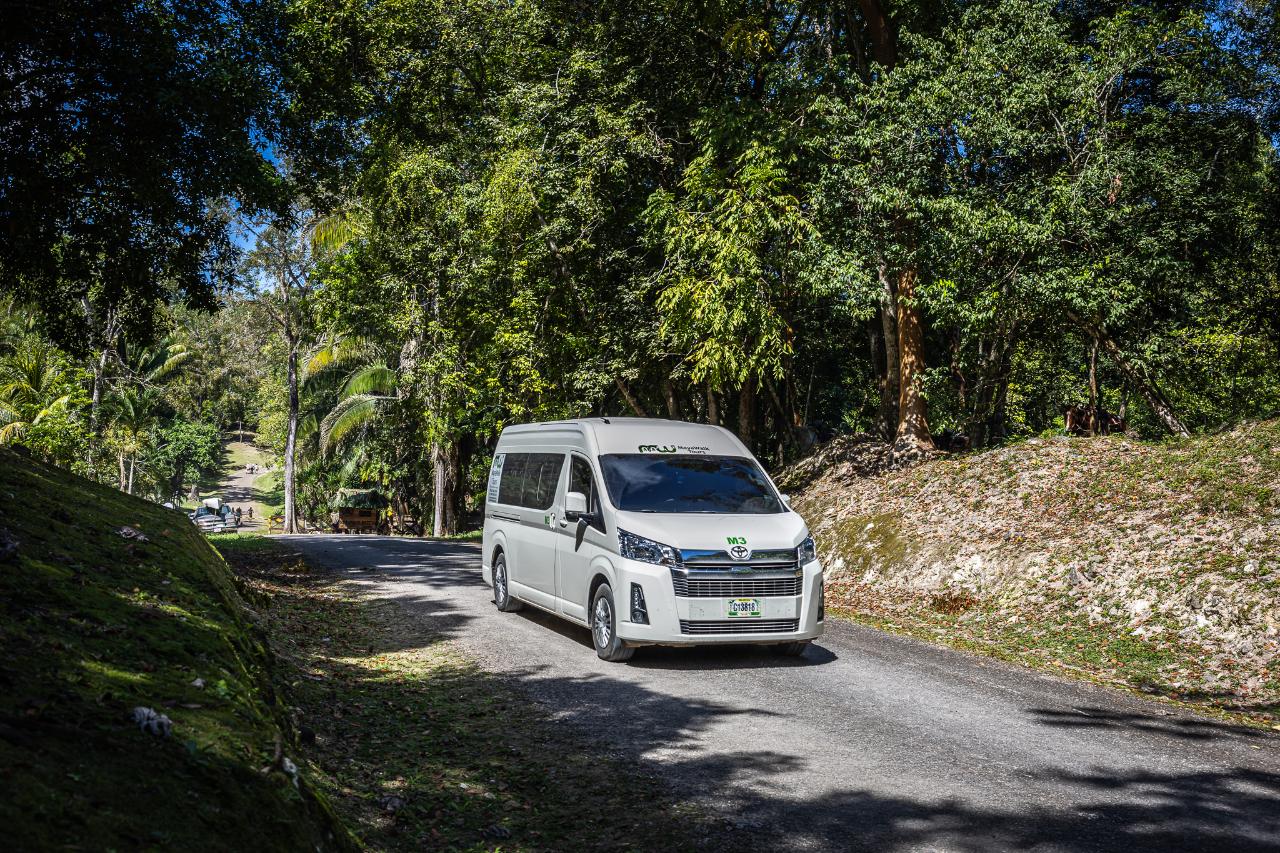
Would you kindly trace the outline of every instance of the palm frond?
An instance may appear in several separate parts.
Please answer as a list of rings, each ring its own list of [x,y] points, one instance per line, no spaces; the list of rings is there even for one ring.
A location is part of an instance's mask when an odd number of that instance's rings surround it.
[[[192,357],[192,352],[183,344],[172,344],[167,349],[165,359],[148,375],[148,379],[154,381],[164,378]]]
[[[367,426],[378,413],[382,403],[388,398],[379,395],[363,394],[345,398],[322,420],[320,427],[321,448],[326,452],[339,443],[352,431]]]
[[[39,423],[46,417],[57,411],[65,410],[71,395],[64,395],[54,401],[37,413],[32,422],[33,425]]]
[[[369,354],[371,347],[368,339],[352,336],[334,336],[324,341],[309,357],[304,367],[304,375],[322,372],[334,366],[350,364],[362,360]]]
[[[10,444],[21,438],[29,424],[23,421],[16,420],[5,424],[0,430],[0,445]]]
[[[311,248],[315,251],[336,251],[361,235],[362,231],[361,223],[348,211],[337,211],[329,215],[318,218],[311,224],[310,237]]]
[[[341,392],[343,398],[359,395],[376,394],[388,396],[394,393],[396,386],[396,372],[383,365],[373,365],[357,371],[348,378]]]

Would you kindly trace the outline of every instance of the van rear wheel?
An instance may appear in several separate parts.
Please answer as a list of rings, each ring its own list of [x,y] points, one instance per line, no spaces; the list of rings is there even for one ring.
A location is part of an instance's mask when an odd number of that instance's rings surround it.
[[[514,612],[521,609],[523,603],[511,597],[505,555],[499,552],[494,561],[493,570],[493,579],[494,601],[497,609],[503,612]]]
[[[624,662],[630,659],[635,651],[634,647],[629,647],[617,636],[616,625],[616,611],[612,590],[608,583],[602,583],[597,589],[593,597],[590,623],[593,642],[598,655],[601,659],[611,662]]]

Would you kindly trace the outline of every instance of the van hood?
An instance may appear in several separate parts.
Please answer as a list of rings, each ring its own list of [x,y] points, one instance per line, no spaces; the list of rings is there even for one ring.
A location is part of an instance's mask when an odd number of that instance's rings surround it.
[[[807,537],[808,531],[804,520],[794,512],[770,514],[648,513],[616,512],[616,525],[632,533],[678,549],[727,550],[732,544],[742,544],[751,550],[795,548]]]

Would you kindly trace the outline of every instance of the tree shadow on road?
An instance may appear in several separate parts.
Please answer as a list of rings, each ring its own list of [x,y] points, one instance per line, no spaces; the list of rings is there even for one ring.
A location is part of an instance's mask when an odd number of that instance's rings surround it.
[[[1261,731],[1247,727],[1169,712],[1160,715],[1131,712],[1122,712],[1091,706],[1083,706],[1066,709],[1034,708],[1028,710],[1042,724],[1065,728],[1088,729],[1124,729],[1175,737],[1180,739],[1205,741],[1227,736],[1255,739],[1265,737]]]
[[[318,604],[310,580],[276,579],[274,614],[289,613],[287,660],[311,678],[295,678],[291,693],[302,727],[316,734],[314,745],[300,747],[343,812],[372,846],[387,849],[763,850],[1146,851],[1280,851],[1280,775],[1250,765],[1120,772],[1103,767],[1054,767],[1050,757],[1042,769],[1001,777],[997,769],[966,786],[951,767],[935,767],[936,785],[914,786],[898,780],[899,768],[871,763],[823,768],[764,739],[787,714],[668,694],[644,683],[608,675],[566,677],[537,666],[494,676],[453,652],[446,640],[461,635],[471,620],[441,597],[411,596],[390,601],[369,596],[368,582],[345,574],[337,586],[350,592]],[[1040,726],[1074,729],[1104,728],[1194,741],[1242,734],[1209,721],[1149,718],[1139,714],[1035,708],[1028,710]],[[691,653],[649,649],[631,669],[749,668],[756,659],[777,666],[779,659],[738,648]],[[423,542],[408,542],[369,574],[395,573],[431,587],[457,587],[457,565],[423,565]],[[704,747],[708,731],[724,725],[761,731],[757,748],[729,752]],[[525,616],[572,638],[590,654],[586,633],[546,615]],[[430,542],[443,561],[474,560],[474,547]],[[901,778],[919,780],[922,770],[915,756],[903,754]],[[819,770],[828,783],[814,792],[798,787]]]

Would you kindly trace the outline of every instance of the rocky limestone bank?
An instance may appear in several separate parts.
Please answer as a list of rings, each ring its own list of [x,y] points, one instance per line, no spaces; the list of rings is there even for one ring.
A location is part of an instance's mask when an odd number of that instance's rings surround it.
[[[923,628],[939,639],[957,640],[1030,662],[1046,662],[1145,690],[1277,722],[1280,680],[1280,420],[1244,425],[1229,433],[1164,444],[1119,438],[1036,438],[984,452],[903,459],[882,443],[860,436],[838,438],[778,477],[810,525],[827,567],[832,602],[870,620]]]

